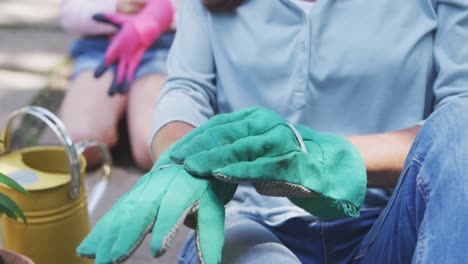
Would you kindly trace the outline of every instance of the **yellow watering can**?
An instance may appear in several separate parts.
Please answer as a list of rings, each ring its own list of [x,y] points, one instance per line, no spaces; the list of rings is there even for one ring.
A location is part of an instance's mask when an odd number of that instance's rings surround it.
[[[1,228],[4,247],[29,257],[37,264],[72,264],[91,263],[91,261],[76,256],[75,249],[90,230],[88,206],[92,211],[106,188],[111,172],[112,163],[108,149],[104,146],[95,142],[82,142],[73,144],[62,122],[53,114],[44,108],[32,106],[19,109],[11,114],[0,137],[4,141],[4,145],[0,147],[0,171],[20,183],[30,194],[26,195],[16,192],[6,186],[0,185],[0,192],[4,193],[16,201],[23,210],[28,221],[27,225],[17,222],[5,217],[1,218]],[[11,152],[11,128],[13,119],[18,116],[28,114],[38,118],[48,125],[60,139],[65,147],[53,146],[39,146],[25,148]],[[86,162],[82,153],[86,148],[98,146],[103,154],[104,159],[100,179],[87,199],[85,189],[85,172]]]

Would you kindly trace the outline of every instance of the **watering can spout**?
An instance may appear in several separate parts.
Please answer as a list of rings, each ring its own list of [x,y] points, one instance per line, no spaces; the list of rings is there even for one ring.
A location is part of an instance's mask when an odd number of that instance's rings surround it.
[[[94,141],[81,141],[76,144],[76,148],[77,152],[81,155],[85,150],[93,147],[97,147],[100,151],[102,155],[102,163],[100,171],[100,179],[94,186],[88,194],[87,198],[88,208],[88,214],[92,215],[99,202],[102,199],[103,195],[107,189],[112,170],[112,160],[111,155],[107,147],[101,143]]]

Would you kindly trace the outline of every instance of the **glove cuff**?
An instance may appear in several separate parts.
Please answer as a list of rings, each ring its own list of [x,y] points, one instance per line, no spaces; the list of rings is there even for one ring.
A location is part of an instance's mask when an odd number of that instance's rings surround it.
[[[291,122],[287,121],[287,124],[294,134],[301,148],[302,152],[307,153],[307,149],[304,143],[304,141],[301,135],[294,125]]]

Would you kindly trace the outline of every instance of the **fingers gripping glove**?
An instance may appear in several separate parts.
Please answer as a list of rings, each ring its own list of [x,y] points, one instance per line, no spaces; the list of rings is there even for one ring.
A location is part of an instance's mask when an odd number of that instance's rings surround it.
[[[191,174],[201,177],[214,177],[222,181],[235,183],[251,182],[260,194],[287,197],[294,203],[317,216],[325,218],[338,218],[350,216],[358,216],[364,198],[366,187],[366,170],[362,159],[357,149],[343,137],[325,133],[320,133],[306,127],[291,124],[273,112],[263,108],[250,108],[242,111],[213,117],[204,125],[194,130],[177,143],[170,155],[173,160],[184,165]]]
[[[172,163],[166,155],[161,157],[153,169],[140,179],[132,189],[122,197],[96,225],[80,245],[77,250],[77,254],[84,257],[95,258],[95,263],[99,264],[110,263],[120,263],[128,259],[137,248],[148,233],[152,232],[151,245],[151,254],[156,257],[163,255],[171,243],[178,228],[183,222],[190,227],[195,229],[198,254],[201,263],[213,264],[220,263],[224,237],[224,206],[232,197],[236,189],[236,185],[213,180],[196,178],[187,173],[182,166]]]
[[[96,78],[100,77],[111,65],[117,64],[117,71],[114,76],[114,80],[109,91],[109,95],[113,96],[116,92],[123,94],[127,92],[129,84],[133,81],[135,73],[145,52],[162,33],[169,29],[173,19],[174,9],[170,0],[149,0],[141,11],[135,15],[111,14],[98,14],[93,17],[96,21],[113,25],[120,29],[113,38],[106,52],[103,63],[96,69],[95,74]]]

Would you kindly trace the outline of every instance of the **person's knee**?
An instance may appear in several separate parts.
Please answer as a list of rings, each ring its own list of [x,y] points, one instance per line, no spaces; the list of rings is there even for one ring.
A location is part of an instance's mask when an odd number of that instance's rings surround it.
[[[251,219],[243,217],[228,218],[226,226],[224,245],[222,255],[222,263],[231,264],[247,264],[283,263],[300,263],[299,259],[284,245],[280,241],[272,232],[262,225]],[[195,238],[192,232],[181,253],[179,263],[199,263],[197,258],[195,242]]]
[[[223,263],[300,263],[296,256],[285,246],[281,242],[270,230],[255,221],[248,218],[241,218],[237,219],[229,219],[227,225],[225,232],[225,242],[223,250]]]
[[[117,133],[112,131],[107,131],[107,133],[101,133],[105,131],[101,131],[100,133],[95,133],[99,131],[91,131],[84,129],[73,129],[69,131],[72,141],[76,143],[84,141],[95,141],[105,145],[109,148],[113,146],[117,143],[118,139]],[[87,168],[93,169],[100,164],[104,157],[101,150],[97,147],[93,147],[86,149],[83,153],[87,161]]]
[[[437,109],[434,113],[430,115],[425,124],[426,125],[436,126],[441,129],[444,129],[448,131],[460,130],[461,131],[468,131],[468,97],[465,97],[449,102]]]
[[[468,157],[468,97],[462,98],[447,105],[443,111],[445,111],[445,120],[441,121],[444,133],[435,136],[436,138],[433,143],[439,150],[439,154],[444,156],[461,166],[466,166],[466,160]]]
[[[465,161],[468,156],[468,98],[463,98],[449,103],[437,109],[426,121],[424,125],[420,130],[414,145],[413,156],[420,164],[425,163],[419,174],[424,176],[422,180],[433,183],[437,182],[443,185],[447,188],[454,190],[464,186],[464,182],[468,179],[468,174],[464,173],[468,168]],[[450,180],[445,183],[445,175],[451,175]]]
[[[229,252],[230,249],[228,247],[223,253],[223,263],[236,264],[250,264],[281,263],[301,263],[300,261],[288,248],[281,244],[273,242],[264,243],[244,248],[242,251],[235,251]]]
[[[107,90],[112,80],[112,74],[106,74],[98,79],[94,78],[92,71],[85,71],[72,80],[63,100],[60,111],[60,118],[64,124],[73,141],[91,140],[98,141],[112,147],[118,140],[117,126],[126,108],[127,100],[126,96],[120,96],[108,97]]]
[[[118,140],[118,135],[116,130],[110,129],[103,129],[99,130],[97,129],[93,129],[88,126],[68,126],[70,129],[67,128],[69,134],[71,138],[74,142],[85,141],[96,141],[110,147],[114,146]]]
[[[452,124],[455,129],[462,130],[467,133],[468,129],[468,97],[464,97],[466,98],[461,98],[450,105],[449,106],[450,115],[454,118],[451,120],[453,124]]]
[[[421,128],[415,142],[416,147],[420,147],[421,143],[423,143],[422,149],[426,152],[433,151],[437,152],[446,151],[449,146],[450,146],[452,153],[455,148],[468,148],[468,97],[449,102],[437,109],[429,116],[424,124]]]

